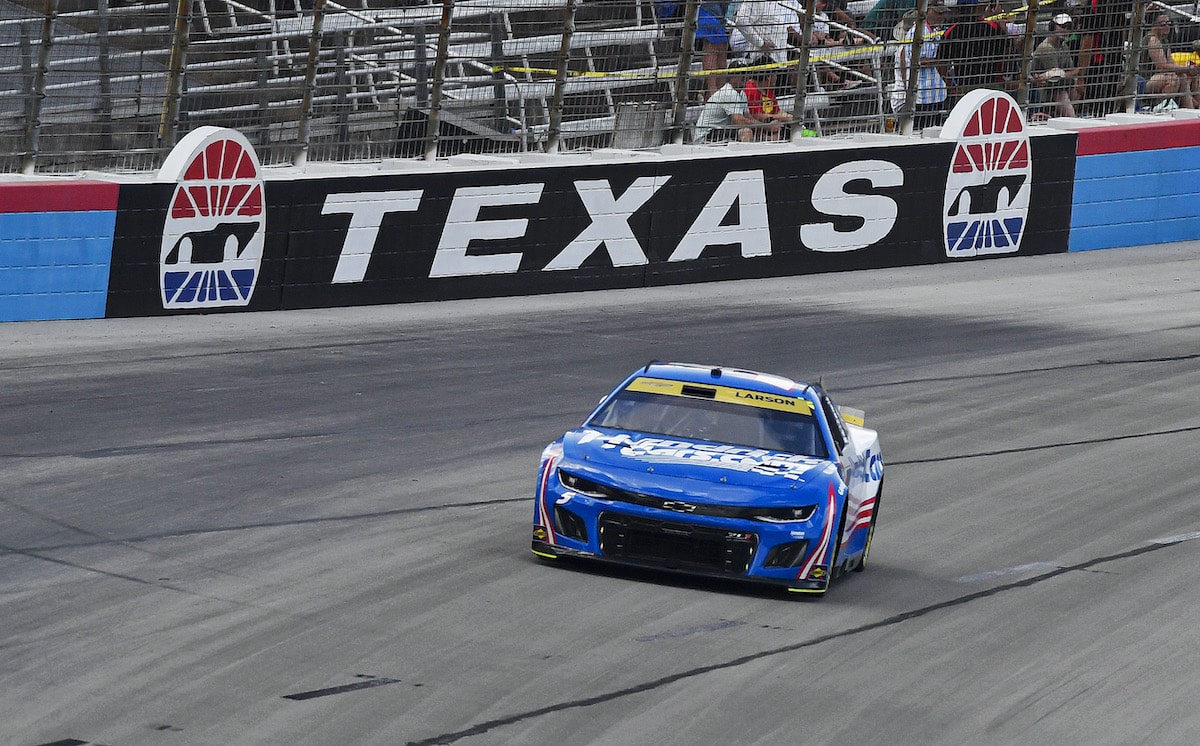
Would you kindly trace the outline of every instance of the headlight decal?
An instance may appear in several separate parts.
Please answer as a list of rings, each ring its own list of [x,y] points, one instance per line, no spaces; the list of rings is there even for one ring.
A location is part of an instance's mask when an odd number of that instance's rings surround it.
[[[774,523],[783,523],[804,522],[810,520],[816,511],[817,505],[795,507],[777,508],[764,508],[757,512],[753,512],[752,518],[763,522]]]
[[[612,489],[600,484],[574,474],[558,469],[557,473],[560,484],[565,488],[584,495],[604,499],[613,499]]]

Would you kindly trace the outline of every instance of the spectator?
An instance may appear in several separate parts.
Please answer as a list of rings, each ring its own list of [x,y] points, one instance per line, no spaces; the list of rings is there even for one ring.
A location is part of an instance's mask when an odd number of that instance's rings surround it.
[[[913,110],[913,130],[939,125],[944,117],[947,92],[945,77],[947,73],[945,62],[938,57],[938,43],[934,29],[942,24],[948,15],[945,5],[928,5],[926,12],[926,20],[923,25],[923,38],[917,63],[917,87]],[[908,82],[909,58],[915,37],[916,23],[916,18],[913,24],[904,34],[903,43],[897,47],[894,90],[899,89],[901,102],[905,101]]]
[[[660,20],[664,20],[674,17],[680,9],[678,0],[654,0],[654,8],[657,15]]]
[[[847,10],[846,0],[821,0],[818,5],[831,28],[829,35],[836,43],[848,47],[871,45],[879,40],[876,36],[860,28],[858,22]],[[844,63],[853,73],[844,72],[840,75],[846,88],[853,88],[863,83],[873,81],[872,59],[869,55],[858,58],[849,58]]]
[[[1081,106],[1084,114],[1098,116],[1114,111],[1118,108],[1124,85],[1124,50],[1128,41],[1129,23],[1128,18],[1132,11],[1132,0],[1088,0],[1079,22],[1081,34],[1077,67],[1080,72],[1076,85],[1082,99]]]
[[[988,88],[1004,90],[1015,89],[1019,70],[1018,55],[1009,32],[1008,23],[991,19],[1002,11],[1000,0],[978,3],[973,0],[959,0],[956,7],[958,19],[947,28],[938,47],[938,56],[943,59],[950,70],[949,84],[951,99],[956,100],[969,91],[979,88]]]
[[[1158,100],[1157,111],[1159,106],[1168,107],[1167,101],[1173,101],[1176,105],[1169,108],[1196,108],[1196,95],[1200,93],[1200,88],[1197,84],[1197,77],[1200,73],[1200,67],[1191,67],[1175,63],[1169,52],[1169,38],[1173,29],[1170,17],[1166,12],[1155,12],[1150,32],[1143,38],[1140,69],[1147,78],[1145,94],[1153,100]]]
[[[1075,83],[1079,72],[1072,64],[1074,58],[1065,43],[1074,30],[1074,22],[1070,14],[1060,13],[1050,20],[1048,37],[1040,43],[1034,51],[1032,61],[1032,80],[1043,104],[1053,103],[1056,117],[1075,117],[1074,103],[1078,95]]]
[[[809,45],[811,50],[827,47],[841,46],[841,42],[832,35],[828,16],[825,11],[827,6],[826,0],[814,0],[814,14],[811,26],[811,34]],[[841,86],[844,82],[841,74],[833,67],[827,64],[818,64],[816,68],[818,85],[820,90]],[[859,81],[854,80],[856,86]]]
[[[760,55],[768,57],[768,61],[781,64],[787,61],[788,28],[796,24],[796,14],[776,0],[741,0],[733,19],[734,28],[730,34],[730,47],[733,52],[750,56]]]
[[[831,20],[851,30],[856,30],[876,38],[876,36],[859,28],[859,22],[847,11],[847,0],[828,0],[826,3],[825,12]],[[852,45],[866,42],[861,36],[840,31],[834,34],[835,38],[844,44]]]
[[[750,116],[746,94],[742,91],[746,78],[746,68],[750,61],[743,57],[735,57],[728,60],[729,68],[725,84],[710,96],[702,109],[696,124],[693,139],[693,143],[705,143],[736,139],[742,142],[751,142],[754,138],[754,125],[758,122]]]
[[[751,60],[753,68],[747,78],[744,89],[750,115],[760,126],[757,133],[760,140],[777,140],[786,138],[793,119],[792,114],[782,111],[775,94],[772,81],[774,76],[769,70],[762,67],[770,64],[770,58],[763,57]]]
[[[891,33],[896,24],[900,22],[906,11],[913,10],[918,6],[916,0],[877,0],[876,4],[864,16],[862,27],[877,38],[887,37]]]
[[[709,97],[722,86],[723,76],[716,71],[726,68],[730,40],[727,28],[727,17],[731,9],[731,3],[702,0],[697,15],[697,27],[695,37],[697,48],[702,53],[701,63],[706,75],[707,93]]]
[[[1081,40],[1079,30],[1080,24],[1080,20],[1083,10],[1081,0],[1066,0],[1061,12],[1070,16],[1074,24],[1074,31],[1067,38],[1064,43],[1065,47],[1071,52],[1074,58],[1077,58]]]
[[[893,71],[894,75],[893,82],[887,87],[892,113],[898,115],[902,112],[905,102],[907,87],[907,78],[900,75],[899,68],[899,50],[897,46],[897,53],[894,58]],[[895,42],[902,42],[909,33],[919,16],[919,12],[914,9],[905,12],[901,18],[895,25],[891,31],[891,40]]]

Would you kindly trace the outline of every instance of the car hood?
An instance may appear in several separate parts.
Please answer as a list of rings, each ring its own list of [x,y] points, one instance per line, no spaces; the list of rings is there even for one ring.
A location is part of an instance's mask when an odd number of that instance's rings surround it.
[[[563,435],[561,468],[616,487],[654,495],[687,498],[715,504],[738,505],[772,503],[792,505],[813,500],[818,502],[826,496],[830,481],[838,479],[836,465],[828,460],[781,452],[604,429],[580,428]]]

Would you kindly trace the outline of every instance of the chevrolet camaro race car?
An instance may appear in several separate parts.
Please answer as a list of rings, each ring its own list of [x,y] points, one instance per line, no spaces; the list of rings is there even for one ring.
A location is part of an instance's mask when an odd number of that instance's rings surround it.
[[[581,557],[630,565],[780,585],[795,593],[824,594],[835,575],[865,568],[882,491],[883,463],[878,433],[865,427],[861,411],[837,408],[820,386],[744,370],[689,364],[651,363],[631,375],[606,397],[580,426],[544,448],[537,482],[532,551],[542,558]]]

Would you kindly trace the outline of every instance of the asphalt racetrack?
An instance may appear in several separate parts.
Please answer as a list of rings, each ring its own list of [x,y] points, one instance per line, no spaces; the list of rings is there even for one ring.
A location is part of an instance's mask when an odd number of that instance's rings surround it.
[[[1200,739],[1197,602],[1200,585],[1200,244],[1180,245],[624,292],[316,311],[0,325],[0,744],[148,744],[1184,744]],[[539,561],[529,550],[534,476],[542,446],[578,421],[617,380],[651,359],[720,363],[822,380],[837,402],[862,408],[882,436],[887,480],[870,566],[816,600],[731,584]]]

